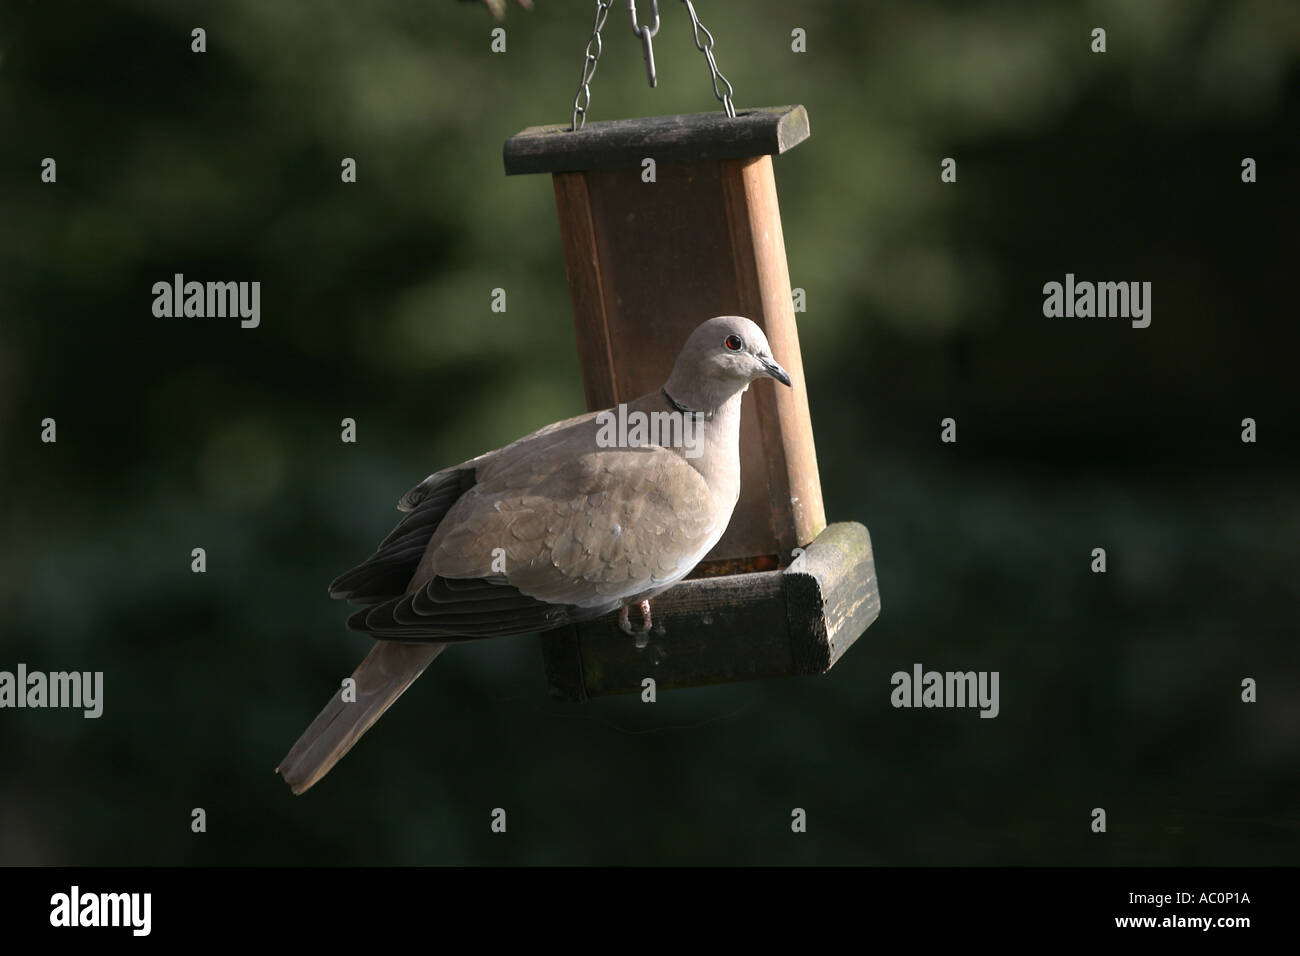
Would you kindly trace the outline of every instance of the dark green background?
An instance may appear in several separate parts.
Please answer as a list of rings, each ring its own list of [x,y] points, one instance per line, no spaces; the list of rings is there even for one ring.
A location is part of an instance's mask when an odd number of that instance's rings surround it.
[[[502,175],[500,143],[523,126],[568,120],[593,4],[551,0],[507,18],[508,53],[492,55],[485,11],[448,0],[43,3],[5,0],[0,26],[0,668],[104,670],[106,713],[0,711],[0,862],[49,864],[372,863],[1295,863],[1300,845],[1300,672],[1296,660],[1300,514],[1295,295],[1300,23],[1293,1],[1116,3],[698,3],[740,107],[805,103],[813,138],[776,162],[792,282],[808,292],[800,329],[828,514],[872,529],[883,615],[830,674],[567,706],[546,699],[537,638],[508,638],[449,651],[322,785],[295,799],[271,769],[367,647],[324,588],[391,528],[395,498],[425,475],[583,408],[550,181]],[[680,3],[664,0],[657,90],[649,90],[621,1],[611,14],[592,99],[592,119],[716,109]],[[1001,672],[1001,716],[891,709],[889,675],[913,665]],[[262,324],[153,318],[151,285],[173,276],[262,282]],[[1153,324],[1043,318],[1041,285],[1077,277],[1153,282]],[[359,184],[339,183],[341,157],[358,159]],[[508,835],[489,833],[491,808],[508,809]],[[944,416],[959,420],[959,444],[938,442]],[[958,184],[939,183],[943,156],[958,158]],[[1091,548],[1108,549],[1109,573],[1089,573]],[[42,417],[58,419],[58,444],[38,441]],[[359,421],[358,444],[338,441],[343,416]],[[1089,52],[1092,27],[1107,28],[1109,53]],[[1239,701],[1244,676],[1259,680],[1259,704]],[[1259,161],[1259,183],[1240,182],[1241,157]],[[58,184],[39,183],[44,156],[58,159]],[[1091,808],[1108,810],[1109,833],[1090,833]],[[1238,440],[1244,416],[1258,419],[1258,444]],[[190,53],[192,27],[207,28],[208,53]],[[808,833],[790,833],[791,808],[808,810]],[[191,808],[207,809],[208,833],[190,833]],[[208,573],[189,572],[194,546],[207,548]],[[508,290],[508,312],[489,311],[492,288]],[[792,28],[808,31],[808,53],[790,52]]]

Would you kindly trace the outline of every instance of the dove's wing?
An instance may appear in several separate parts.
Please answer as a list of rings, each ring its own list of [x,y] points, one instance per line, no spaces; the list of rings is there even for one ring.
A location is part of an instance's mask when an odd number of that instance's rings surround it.
[[[567,437],[553,446],[484,467],[485,474],[460,497],[441,520],[414,575],[410,592],[353,615],[351,626],[391,640],[444,642],[541,630],[601,615],[628,601],[665,588],[686,575],[719,537],[731,510],[721,514],[702,476],[680,455],[656,446],[575,451],[595,444]]]

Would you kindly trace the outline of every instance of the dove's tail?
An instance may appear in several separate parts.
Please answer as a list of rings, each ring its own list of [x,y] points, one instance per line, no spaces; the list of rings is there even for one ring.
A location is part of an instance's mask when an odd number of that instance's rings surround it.
[[[301,736],[276,769],[296,794],[302,794],[330,771],[334,766],[425,669],[446,645],[433,643],[413,645],[379,641],[354,672],[355,694],[346,685],[337,692]]]

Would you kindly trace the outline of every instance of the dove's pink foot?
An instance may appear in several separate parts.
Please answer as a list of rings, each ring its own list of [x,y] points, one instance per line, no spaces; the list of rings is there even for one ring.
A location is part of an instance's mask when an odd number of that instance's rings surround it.
[[[641,626],[635,628],[631,625],[629,612],[633,604],[624,605],[620,610],[618,618],[618,625],[622,631],[630,636],[635,636],[649,632],[652,627],[652,614],[649,600],[643,600],[637,603],[642,620]]]

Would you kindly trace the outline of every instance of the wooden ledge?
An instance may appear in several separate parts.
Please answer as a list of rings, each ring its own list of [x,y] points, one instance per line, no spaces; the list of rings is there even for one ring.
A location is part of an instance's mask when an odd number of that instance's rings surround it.
[[[529,127],[506,141],[502,150],[506,175],[639,166],[647,156],[659,163],[687,163],[700,161],[747,158],[783,153],[809,137],[809,120],[803,105],[740,110],[733,119],[720,112],[589,122],[579,131],[570,131],[568,124]]]
[[[617,614],[542,634],[548,691],[553,698],[575,702],[613,694],[641,692],[643,678],[654,678],[657,690],[786,676],[826,673],[879,614],[880,606],[870,535],[864,525],[850,522],[831,524],[784,570],[688,579],[652,601],[654,629],[638,637],[627,636],[617,627]]]

